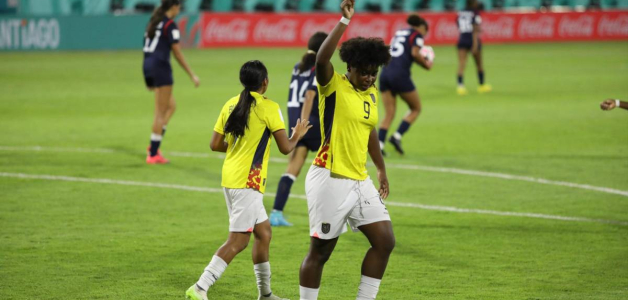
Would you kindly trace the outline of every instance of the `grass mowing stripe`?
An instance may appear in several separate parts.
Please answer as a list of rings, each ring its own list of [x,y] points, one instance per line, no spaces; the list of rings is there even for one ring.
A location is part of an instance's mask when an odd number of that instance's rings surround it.
[[[396,164],[387,164],[387,168],[392,169],[400,169],[424,171],[431,172],[448,173],[473,176],[494,178],[508,180],[522,181],[534,183],[567,187],[618,195],[628,197],[628,191],[616,189],[562,181],[558,181],[540,178],[502,173],[490,172],[453,168],[414,165],[410,164]],[[40,147],[42,146],[26,146],[22,147],[4,146],[0,146],[0,151],[41,151],[64,152],[101,153],[115,153],[120,151],[110,149],[88,148]],[[168,151],[167,154],[174,157],[206,158],[224,159],[225,155],[220,154]],[[288,159],[278,158],[270,158],[270,161],[282,163],[287,163]]]
[[[164,183],[142,182],[100,178],[86,178],[65,176],[38,174],[10,173],[6,172],[0,172],[0,177],[4,177],[24,179],[33,179],[59,181],[79,182],[135,186],[152,187],[211,193],[221,193],[224,191],[220,188],[211,188],[190,186]],[[405,203],[386,201],[387,206],[408,207],[430,210],[450,212],[483,214],[503,216],[509,216],[535,218],[555,220],[579,222],[602,223],[628,226],[628,222],[613,220],[596,219],[542,214],[486,210],[482,209],[470,209],[453,207],[429,205],[414,203]],[[302,199],[306,199],[305,195],[291,195],[291,197]],[[274,193],[266,193],[265,197],[275,197]]]

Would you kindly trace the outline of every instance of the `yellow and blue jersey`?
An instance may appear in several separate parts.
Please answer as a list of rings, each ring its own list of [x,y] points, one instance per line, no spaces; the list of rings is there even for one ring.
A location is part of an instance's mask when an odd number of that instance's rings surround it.
[[[354,88],[347,77],[335,72],[332,79],[326,86],[319,86],[319,109],[321,126],[322,144],[314,161],[314,165],[329,169],[331,173],[355,180],[364,180],[368,177],[366,166],[368,151],[368,143],[370,135],[378,123],[378,109],[379,97],[375,85],[364,91]]]
[[[225,136],[228,147],[222,170],[222,187],[237,189],[249,188],[264,193],[266,185],[267,173],[272,133],[285,128],[281,110],[278,104],[255,92],[250,93],[255,99],[255,103],[252,107],[249,115],[248,126],[243,136],[236,139],[230,134],[224,135],[224,129],[229,116],[239,101],[239,95],[232,98],[224,105],[214,128],[216,132]]]

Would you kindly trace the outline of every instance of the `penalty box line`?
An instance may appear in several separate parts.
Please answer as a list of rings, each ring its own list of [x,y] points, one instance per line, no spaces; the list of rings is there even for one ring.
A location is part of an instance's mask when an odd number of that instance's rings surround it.
[[[628,222],[613,220],[587,218],[533,213],[498,211],[479,209],[471,209],[446,206],[428,205],[416,203],[406,203],[402,202],[386,201],[386,206],[401,207],[408,207],[426,210],[461,213],[467,213],[491,215],[514,217],[521,217],[542,219],[566,221],[613,224],[617,225],[628,226]],[[131,181],[101,178],[89,178],[65,176],[53,175],[0,172],[0,177],[24,179],[75,182],[122,185],[129,186],[151,187],[209,193],[223,193],[222,188],[211,188],[163,183]],[[294,194],[291,197],[305,200],[306,196]],[[264,197],[274,197],[275,193],[266,193]]]

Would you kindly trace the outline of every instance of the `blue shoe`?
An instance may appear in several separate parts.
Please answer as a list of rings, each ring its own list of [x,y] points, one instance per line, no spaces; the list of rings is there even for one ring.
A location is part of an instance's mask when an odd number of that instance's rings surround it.
[[[289,222],[284,218],[283,213],[282,211],[272,211],[269,220],[270,218],[270,225],[274,227],[287,226],[293,226],[293,224]]]

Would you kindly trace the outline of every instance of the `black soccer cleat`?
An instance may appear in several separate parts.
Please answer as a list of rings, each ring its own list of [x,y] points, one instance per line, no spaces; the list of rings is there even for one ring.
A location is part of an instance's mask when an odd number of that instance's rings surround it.
[[[382,149],[381,152],[383,157],[387,157],[387,152],[386,154],[385,150]]]
[[[402,155],[404,154],[404,151],[401,145],[401,140],[399,139],[394,138],[394,136],[391,136],[389,139],[389,141],[394,147],[397,152]]]

